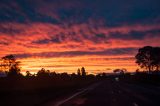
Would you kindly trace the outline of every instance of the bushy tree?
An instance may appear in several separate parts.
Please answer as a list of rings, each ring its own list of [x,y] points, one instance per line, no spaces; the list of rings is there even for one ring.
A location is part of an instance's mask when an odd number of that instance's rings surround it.
[[[7,76],[15,76],[20,75],[20,66],[19,68],[20,62],[16,60],[16,58],[12,55],[7,55],[1,58],[2,61],[1,66],[3,70],[3,71],[7,71]]]
[[[114,73],[123,74],[127,72],[128,71],[124,68],[120,69],[114,69],[113,71]]]
[[[46,77],[50,76],[50,71],[48,70],[46,70],[43,68],[37,72],[37,76],[40,77]]]
[[[26,77],[31,77],[33,75],[28,71],[26,71]]]
[[[140,67],[145,69],[149,71],[149,72],[153,70],[155,70],[155,67],[158,71],[159,70],[160,64],[160,48],[158,47],[145,46],[145,47],[139,49],[138,52],[135,57],[136,58],[136,62]]]

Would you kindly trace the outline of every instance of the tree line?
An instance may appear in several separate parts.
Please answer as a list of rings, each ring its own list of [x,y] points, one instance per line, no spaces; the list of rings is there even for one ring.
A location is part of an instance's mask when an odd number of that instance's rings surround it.
[[[11,55],[7,55],[1,58],[0,68],[0,71],[2,71],[6,73],[8,77],[13,76],[22,76],[21,71],[20,64],[21,62],[16,60],[15,56]],[[51,76],[60,75],[60,74],[59,74],[55,72],[50,72],[50,70],[46,70],[45,68],[41,68],[37,73],[38,74],[31,74],[30,71],[26,71],[26,77],[30,77],[34,76],[43,77]],[[77,73],[78,74],[73,73],[70,75],[75,76],[77,76],[75,75],[80,76],[81,76],[85,77],[87,74],[87,73],[84,67],[80,68],[82,69],[78,68]],[[66,73],[62,73],[61,72],[61,77],[62,75],[67,76],[69,75]]]

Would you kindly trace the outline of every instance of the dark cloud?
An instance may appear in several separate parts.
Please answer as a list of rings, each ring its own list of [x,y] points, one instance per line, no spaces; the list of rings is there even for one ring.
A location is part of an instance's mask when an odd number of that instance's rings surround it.
[[[1,45],[5,46],[3,45],[9,45],[9,43],[7,42],[0,42],[0,46]]]
[[[33,41],[32,43],[39,44],[47,44],[51,41],[47,39],[44,39],[42,40]]]
[[[104,34],[96,34],[95,36],[99,38],[106,38],[106,35]]]
[[[49,39],[43,39],[31,42],[34,44],[43,44],[56,43],[61,43],[65,41],[67,39],[65,35],[61,33],[60,34],[51,36],[50,37]],[[71,38],[70,40],[72,40]]]
[[[98,58],[89,58],[89,60],[108,60],[106,61],[111,60],[117,60],[115,61],[120,60],[124,60],[122,61],[129,60],[133,60],[135,58],[133,57],[112,57],[108,58],[110,57],[104,58],[100,57]]]
[[[32,22],[47,22],[56,24],[59,23],[57,20],[52,17],[38,13],[35,9],[36,8],[34,4],[34,3],[30,2],[32,1],[26,0],[11,0],[13,1],[7,0],[1,0],[0,3],[0,22],[17,22],[21,23]]]
[[[138,48],[119,48],[115,49],[109,49],[101,51],[73,51],[57,52],[44,52],[40,53],[26,54],[15,54],[15,56],[17,56],[19,58],[25,58],[34,56],[43,57],[73,57],[77,56],[92,55],[100,55],[104,56],[107,55],[105,56],[112,55],[119,55],[130,54],[134,54],[137,49]]]
[[[121,32],[110,32],[109,35],[108,39],[115,39],[130,40],[143,40],[146,36],[150,35],[149,36],[155,37],[159,37],[160,31],[160,30],[150,30],[148,31],[130,31],[129,33],[125,34],[124,34]]]
[[[20,28],[16,28],[11,25],[10,25],[6,23],[5,25],[1,25],[0,23],[0,33],[4,33],[9,35],[13,35],[22,33],[24,30],[25,29]]]
[[[159,5],[160,1],[158,0],[140,0],[142,1],[136,0],[123,0],[119,1],[115,0],[110,1],[108,0],[73,0],[65,1],[67,0],[34,0],[36,1],[30,0],[1,0],[0,3],[0,22],[8,21],[21,22],[29,22],[27,21],[36,22],[47,22],[56,24],[57,23],[69,22],[72,23],[84,23],[91,19],[96,20],[101,20],[101,19],[105,20],[107,26],[113,26],[125,24],[134,24],[136,23],[149,24],[157,23],[156,19],[159,19],[160,15],[160,7]]]
[[[75,30],[70,30],[69,32],[65,32],[65,30],[63,33],[61,32],[55,35],[51,35],[53,34],[51,32],[50,38],[46,39],[46,38],[38,40],[33,41],[32,43],[35,44],[44,44],[55,43],[59,44],[65,42],[65,41],[70,42],[74,41],[75,42],[83,43],[84,40],[86,40],[90,41],[95,44],[104,42],[104,43],[108,44],[112,43],[110,42],[111,38],[113,40],[114,38],[114,40],[118,39],[123,40],[143,40],[147,37],[159,37],[160,31],[160,30],[156,29],[154,29],[143,31],[136,31],[132,30],[126,33],[125,33],[122,31],[109,31],[109,33],[107,34],[101,33],[97,33],[97,34],[93,32],[89,33],[91,34],[86,34],[89,32],[86,32],[91,30],[89,29],[83,32],[77,33],[73,31]],[[76,34],[80,34],[80,37],[77,37]],[[94,50],[94,48],[89,48],[90,50]],[[5,33],[5,30],[4,31]]]

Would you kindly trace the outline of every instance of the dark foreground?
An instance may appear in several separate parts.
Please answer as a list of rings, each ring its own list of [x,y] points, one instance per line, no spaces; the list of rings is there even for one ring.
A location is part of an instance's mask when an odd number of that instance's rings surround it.
[[[64,76],[58,75],[53,77],[52,76],[38,77],[32,77],[26,78],[28,77],[22,77],[10,78],[8,77],[4,78],[0,78],[0,106],[40,106],[48,102],[49,101],[55,100],[60,97],[60,98],[65,95],[65,96],[78,91],[76,90],[79,89],[89,86],[89,85],[94,83],[98,81],[93,77],[90,76],[86,76],[85,78],[78,76]]]
[[[70,76],[66,74],[57,74],[53,76],[44,76],[38,77],[34,76],[30,77],[12,77],[0,78],[0,106],[160,106],[160,78],[159,74],[138,73],[134,75],[127,74],[108,76],[95,76],[91,75],[83,76],[74,75]],[[120,78],[118,79],[115,78]]]
[[[92,85],[76,93],[69,96],[66,96],[65,98],[57,100],[58,101],[52,101],[46,104],[46,106],[160,106],[160,87],[151,85],[146,85],[148,84],[142,85],[130,83],[126,83],[118,81],[110,80],[106,80]]]

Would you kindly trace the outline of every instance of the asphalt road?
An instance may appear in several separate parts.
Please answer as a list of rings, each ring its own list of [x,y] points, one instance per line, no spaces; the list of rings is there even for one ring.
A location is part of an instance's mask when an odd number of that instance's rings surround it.
[[[143,85],[129,84],[117,81],[111,81],[107,80],[102,82],[94,84],[84,89],[83,89],[78,92],[64,98],[55,102],[55,101],[48,103],[47,106],[160,106],[160,87],[157,87],[149,85]]]

